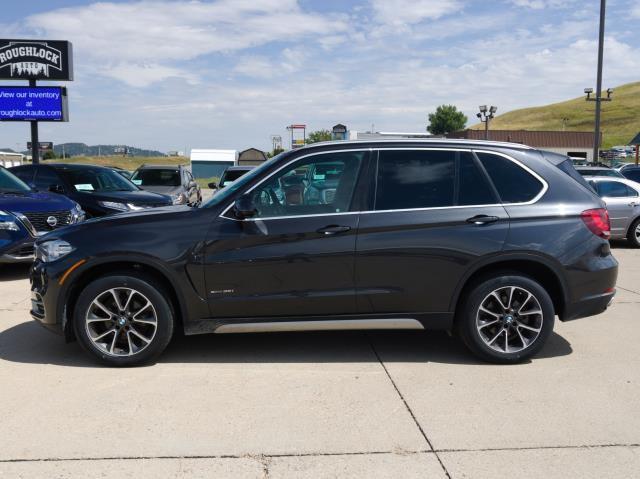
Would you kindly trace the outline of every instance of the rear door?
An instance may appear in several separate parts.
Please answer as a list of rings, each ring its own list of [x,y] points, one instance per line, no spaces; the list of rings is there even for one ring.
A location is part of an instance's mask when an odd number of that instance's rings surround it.
[[[449,311],[452,295],[469,265],[483,256],[498,252],[502,249],[509,227],[508,215],[500,203],[482,168],[470,150],[452,149],[417,148],[413,149],[379,149],[375,191],[372,209],[361,214],[357,243],[356,262],[356,283],[358,290],[358,309],[360,313],[444,313]]]
[[[604,180],[595,182],[599,194],[605,202],[609,213],[611,225],[611,233],[613,237],[625,237],[631,221],[640,213],[640,203],[637,192],[622,182]]]

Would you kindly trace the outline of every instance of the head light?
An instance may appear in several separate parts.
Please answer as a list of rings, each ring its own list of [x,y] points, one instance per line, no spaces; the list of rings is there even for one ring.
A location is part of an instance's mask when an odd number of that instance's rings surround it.
[[[0,210],[0,230],[9,231],[19,231],[20,229],[18,225],[15,220],[15,216],[10,213]]]
[[[42,243],[36,243],[35,248],[35,253],[36,259],[45,262],[50,262],[55,261],[71,253],[75,249],[68,242],[61,240],[53,240],[49,241],[46,241]]]
[[[98,201],[99,204],[105,208],[120,211],[129,211],[129,208],[130,209],[128,205],[124,203],[108,201]]]

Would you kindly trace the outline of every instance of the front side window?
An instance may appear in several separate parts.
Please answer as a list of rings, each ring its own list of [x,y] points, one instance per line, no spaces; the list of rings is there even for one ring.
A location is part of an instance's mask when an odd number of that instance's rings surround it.
[[[304,158],[276,173],[250,193],[257,212],[256,217],[278,217],[337,213],[349,211],[359,172],[364,159],[365,152],[336,152]]]
[[[602,181],[597,184],[598,191],[601,197],[616,198],[629,197],[634,196],[638,196],[638,193],[624,184],[619,182],[607,181]]]
[[[34,184],[37,189],[41,191],[45,191],[49,190],[53,186],[61,185],[61,181],[58,175],[55,171],[45,167],[46,168],[38,168],[35,177]]]
[[[519,165],[505,157],[491,153],[477,152],[477,155],[490,177],[500,196],[503,203],[521,203],[533,200],[542,190],[544,186],[538,179]]]

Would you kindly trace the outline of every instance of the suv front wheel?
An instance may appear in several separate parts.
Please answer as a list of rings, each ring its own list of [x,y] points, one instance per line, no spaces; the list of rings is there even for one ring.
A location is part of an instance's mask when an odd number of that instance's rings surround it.
[[[477,356],[485,360],[498,363],[517,363],[528,359],[540,351],[553,329],[554,321],[554,309],[552,301],[546,290],[536,281],[526,276],[510,273],[488,277],[474,285],[464,299],[456,321],[459,334],[468,348]]]
[[[112,366],[131,366],[150,362],[160,354],[167,346],[173,333],[174,317],[172,309],[161,286],[151,278],[144,275],[126,273],[104,276],[90,283],[80,294],[74,312],[74,328],[76,336],[83,348],[101,363]]]

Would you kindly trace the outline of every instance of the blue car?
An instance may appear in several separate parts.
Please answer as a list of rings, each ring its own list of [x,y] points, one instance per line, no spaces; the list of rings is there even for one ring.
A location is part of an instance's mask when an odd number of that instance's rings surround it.
[[[83,211],[77,203],[61,195],[33,191],[30,187],[3,167],[0,167],[0,263],[29,262],[33,260],[33,244],[35,239],[55,229],[82,221],[85,215]]]

